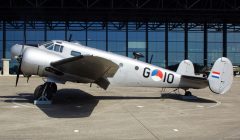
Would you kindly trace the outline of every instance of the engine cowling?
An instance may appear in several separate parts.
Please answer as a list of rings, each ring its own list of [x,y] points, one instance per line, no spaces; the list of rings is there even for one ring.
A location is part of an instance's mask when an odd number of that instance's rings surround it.
[[[21,70],[22,71],[24,75],[32,75],[47,76],[46,73],[45,68],[50,66],[50,63],[56,61],[63,59],[63,57],[59,55],[52,52],[50,52],[47,50],[43,50],[38,48],[30,47],[28,48],[26,48],[23,53],[22,63]]]

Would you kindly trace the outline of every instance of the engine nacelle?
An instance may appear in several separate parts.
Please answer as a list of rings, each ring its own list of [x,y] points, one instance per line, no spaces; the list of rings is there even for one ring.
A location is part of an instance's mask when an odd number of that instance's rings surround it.
[[[45,68],[50,66],[50,63],[56,61],[63,59],[63,57],[57,54],[49,52],[38,48],[31,47],[24,49],[23,55],[21,69],[23,73],[23,74],[28,75],[33,75],[46,76],[46,73]]]

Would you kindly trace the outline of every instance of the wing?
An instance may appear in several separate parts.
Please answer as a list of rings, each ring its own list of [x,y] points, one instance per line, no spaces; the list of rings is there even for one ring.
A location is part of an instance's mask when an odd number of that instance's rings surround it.
[[[113,77],[117,71],[119,67],[118,65],[110,60],[101,57],[95,56],[78,56],[74,57],[68,58],[58,61],[50,63],[52,67],[58,71],[63,72],[61,73],[66,73],[84,78],[89,79],[93,81],[101,87],[105,89],[107,89],[108,85],[110,84],[108,80],[106,79],[109,77]]]

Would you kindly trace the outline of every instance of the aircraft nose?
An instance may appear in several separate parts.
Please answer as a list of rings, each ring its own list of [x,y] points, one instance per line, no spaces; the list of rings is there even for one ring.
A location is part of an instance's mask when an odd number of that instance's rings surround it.
[[[14,44],[11,48],[11,57],[12,59],[16,59],[20,54],[21,56],[23,52],[26,48],[31,47],[38,47],[35,45],[36,46],[30,45],[32,46],[28,45],[15,44],[15,46]]]
[[[20,55],[22,50],[22,45],[16,44],[12,46],[11,49],[11,58],[13,59]]]

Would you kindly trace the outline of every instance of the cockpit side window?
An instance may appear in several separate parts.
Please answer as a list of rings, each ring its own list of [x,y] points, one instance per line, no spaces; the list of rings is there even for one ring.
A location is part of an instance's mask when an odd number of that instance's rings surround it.
[[[79,52],[75,51],[71,51],[71,55],[74,56],[80,56],[82,54]]]

